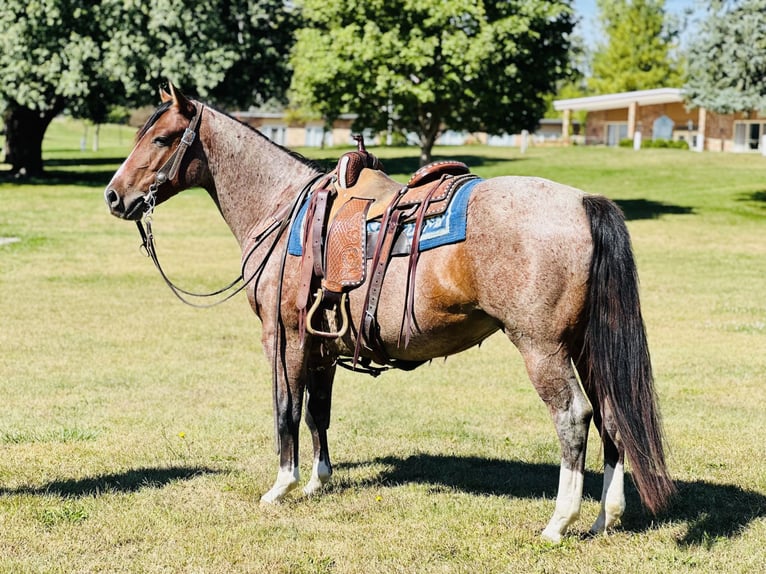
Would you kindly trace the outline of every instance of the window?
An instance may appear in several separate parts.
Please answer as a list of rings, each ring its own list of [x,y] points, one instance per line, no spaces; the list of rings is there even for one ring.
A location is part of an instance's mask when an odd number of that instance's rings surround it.
[[[734,123],[734,151],[744,151],[759,150],[762,137],[766,134],[766,123],[757,121],[748,122],[743,121]]]
[[[321,126],[307,126],[305,129],[306,136],[305,145],[308,147],[321,147],[323,144],[323,140],[327,139],[324,128]]]
[[[652,129],[652,140],[671,140],[673,134],[674,122],[666,114],[658,118],[653,122]]]
[[[620,141],[628,137],[628,127],[627,123],[609,123],[607,126],[607,135],[606,142],[608,146],[615,146],[619,145]]]
[[[280,145],[285,145],[286,137],[286,128],[281,126],[267,126],[261,126],[259,129],[263,134],[274,142]]]

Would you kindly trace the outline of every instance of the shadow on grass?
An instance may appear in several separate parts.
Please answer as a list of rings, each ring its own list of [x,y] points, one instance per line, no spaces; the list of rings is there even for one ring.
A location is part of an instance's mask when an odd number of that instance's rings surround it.
[[[86,187],[95,187],[104,188],[108,184],[117,168],[125,158],[97,158],[99,159],[79,160],[74,161],[66,160],[50,160],[45,162],[46,169],[44,175],[32,177],[19,176],[9,171],[0,171],[0,183],[16,183],[20,185],[38,185],[48,187],[58,185],[74,185]],[[88,166],[100,166],[105,165],[113,166],[108,169],[92,169]],[[70,165],[74,167],[70,169],[50,169],[49,165],[65,168]],[[76,169],[80,166],[84,169]]]
[[[508,496],[522,498],[555,498],[558,483],[559,467],[555,465],[485,458],[418,454],[406,458],[384,457],[375,459],[370,463],[383,465],[387,468],[376,477],[368,480],[369,484],[395,485],[413,482],[445,487],[472,494]],[[629,479],[626,483],[626,512],[621,521],[621,529],[633,532],[641,532],[663,523],[683,522],[687,524],[686,533],[676,541],[682,546],[708,546],[723,538],[735,538],[753,521],[766,516],[766,495],[729,484],[715,484],[703,481],[676,481],[678,493],[667,510],[655,517],[643,510],[633,483]],[[584,497],[600,500],[602,477],[600,473],[585,472]],[[366,462],[345,467],[371,464]]]
[[[130,493],[139,491],[146,488],[160,488],[176,481],[189,480],[198,476],[213,474],[219,471],[203,467],[181,466],[162,468],[141,468],[129,470],[125,472],[86,478],[56,481],[37,487],[20,487],[12,489],[0,488],[0,496],[21,495],[48,496],[58,496],[68,498],[75,498],[97,496],[106,493]]]
[[[766,203],[766,189],[761,191],[756,191],[748,194],[744,194],[739,197],[739,201],[755,202],[762,203]]]
[[[654,219],[658,218],[664,215],[685,215],[694,214],[693,208],[643,199],[629,199],[625,200],[617,200],[615,201],[623,211],[627,220]]]

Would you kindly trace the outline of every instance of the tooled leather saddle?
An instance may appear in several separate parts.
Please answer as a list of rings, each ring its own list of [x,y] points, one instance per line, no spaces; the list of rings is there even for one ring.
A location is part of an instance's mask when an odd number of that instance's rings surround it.
[[[379,338],[376,315],[386,268],[393,255],[409,255],[408,285],[399,342],[407,345],[414,328],[414,285],[420,251],[418,247],[425,220],[444,213],[456,191],[470,180],[477,179],[463,162],[442,161],[429,164],[416,171],[404,186],[387,176],[379,159],[366,150],[362,136],[355,136],[358,144],[357,150],[344,154],[333,171],[325,177],[311,194],[304,222],[300,279],[296,303],[301,318],[300,331],[324,338],[341,338],[349,328],[346,293],[367,283],[363,315],[359,323],[356,349],[351,369],[357,367],[362,343],[376,363],[408,369],[421,364],[393,360],[388,357]],[[316,310],[337,308],[341,316],[340,327],[332,332],[316,328],[312,323]],[[415,227],[410,237],[400,231],[407,222]],[[366,224],[371,221],[379,222],[379,232],[370,232]],[[372,259],[371,276],[367,282],[367,259]],[[367,367],[368,372],[376,371]]]

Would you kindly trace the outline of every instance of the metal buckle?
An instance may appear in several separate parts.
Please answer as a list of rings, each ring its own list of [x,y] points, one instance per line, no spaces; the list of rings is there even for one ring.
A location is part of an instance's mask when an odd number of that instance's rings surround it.
[[[186,144],[184,145],[190,146],[193,142],[196,136],[196,133],[188,128],[186,128],[183,135],[181,139],[181,143]]]

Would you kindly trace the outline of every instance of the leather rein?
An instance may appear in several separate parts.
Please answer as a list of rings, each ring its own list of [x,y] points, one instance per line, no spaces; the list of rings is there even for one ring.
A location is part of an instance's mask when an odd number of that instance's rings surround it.
[[[163,269],[158,259],[152,226],[152,218],[156,203],[156,194],[160,186],[176,177],[186,152],[195,140],[204,106],[195,102],[196,113],[185,130],[181,140],[171,156],[155,174],[155,181],[150,185],[148,193],[144,197],[145,208],[142,218],[135,222],[142,240],[142,249],[151,259],[166,284],[177,298],[184,303],[195,308],[210,308],[226,302],[243,290],[259,276],[284,233],[292,225],[301,205],[314,184],[323,174],[317,176],[309,181],[291,203],[272,217],[273,222],[256,236],[253,244],[242,261],[240,275],[226,286],[211,292],[197,293],[182,289],[172,282]],[[276,233],[264,257],[253,272],[245,280],[245,268],[254,254],[275,231]],[[201,299],[224,295],[224,297],[211,303],[202,304],[194,302],[188,298]]]

